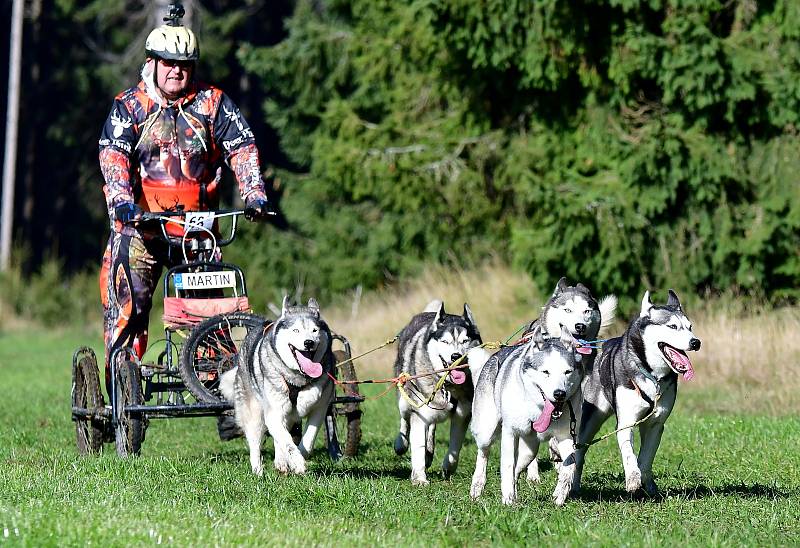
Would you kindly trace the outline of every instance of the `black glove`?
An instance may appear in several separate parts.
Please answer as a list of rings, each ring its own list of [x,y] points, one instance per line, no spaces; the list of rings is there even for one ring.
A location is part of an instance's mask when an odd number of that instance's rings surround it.
[[[271,216],[277,215],[277,213],[270,202],[263,198],[251,198],[253,199],[248,199],[245,205],[244,214],[246,218],[250,221],[264,220]]]
[[[140,220],[143,210],[136,204],[129,202],[125,202],[118,205],[114,208],[114,214],[116,219],[125,224]]]

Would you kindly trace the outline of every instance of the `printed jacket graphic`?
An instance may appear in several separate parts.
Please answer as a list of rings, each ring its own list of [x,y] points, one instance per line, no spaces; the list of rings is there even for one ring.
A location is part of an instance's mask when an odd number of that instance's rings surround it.
[[[128,232],[134,228],[114,222],[113,209],[122,202],[135,202],[145,211],[208,210],[218,206],[217,186],[220,178],[220,167],[223,160],[230,166],[238,183],[242,198],[265,197],[258,153],[252,131],[235,104],[218,88],[202,84],[193,86],[189,93],[174,102],[161,104],[148,95],[145,84],[142,80],[138,85],[122,92],[115,99],[99,139],[99,160],[105,183],[103,188],[113,231]],[[176,224],[168,224],[169,232],[178,235],[183,232]]]

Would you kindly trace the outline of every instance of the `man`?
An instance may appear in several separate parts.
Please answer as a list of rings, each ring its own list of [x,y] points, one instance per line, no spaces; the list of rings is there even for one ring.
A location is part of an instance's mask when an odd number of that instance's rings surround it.
[[[146,348],[149,316],[154,291],[163,267],[173,265],[159,227],[139,222],[143,211],[208,210],[218,206],[217,186],[223,161],[232,168],[245,204],[245,216],[252,221],[274,213],[266,195],[253,134],[235,104],[220,89],[196,82],[195,72],[199,49],[194,33],[180,23],[185,11],[180,4],[172,4],[165,24],[153,30],[146,40],[146,58],[138,85],[122,92],[116,98],[99,140],[99,160],[105,183],[104,190],[111,226],[111,235],[103,259],[100,282],[104,316],[104,336],[106,355],[106,384],[110,386],[110,355],[117,347],[130,346],[141,357]]]

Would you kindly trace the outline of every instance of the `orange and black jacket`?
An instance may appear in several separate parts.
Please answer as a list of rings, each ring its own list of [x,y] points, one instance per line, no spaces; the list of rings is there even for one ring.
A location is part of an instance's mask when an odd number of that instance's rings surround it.
[[[189,93],[174,102],[161,104],[149,96],[143,81],[117,96],[102,131],[99,143],[99,160],[105,183],[103,188],[113,229],[119,231],[128,230],[114,221],[113,209],[123,202],[136,202],[144,211],[207,210],[218,206],[217,187],[221,163],[226,162],[234,172],[243,200],[265,197],[258,152],[251,129],[232,100],[219,89],[209,85],[192,85]]]

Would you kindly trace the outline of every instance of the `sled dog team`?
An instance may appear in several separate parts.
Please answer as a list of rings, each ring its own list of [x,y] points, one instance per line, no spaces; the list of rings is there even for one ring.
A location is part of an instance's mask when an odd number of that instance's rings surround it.
[[[412,377],[404,386],[405,396],[398,395],[399,431],[393,446],[398,456],[410,451],[412,484],[428,485],[426,470],[433,461],[436,426],[450,419],[449,446],[441,465],[445,479],[455,473],[467,428],[472,432],[478,450],[470,491],[472,499],[482,495],[490,447],[499,439],[502,503],[516,503],[518,477],[524,473],[529,481],[539,483],[537,453],[541,442],[547,442],[558,473],[553,499],[558,506],[579,492],[586,451],[597,432],[612,414],[616,417],[616,435],[625,474],[625,489],[631,493],[642,487],[649,496],[658,492],[651,470],[666,422],[674,406],[679,375],[689,381],[695,373],[687,352],[699,350],[701,344],[675,293],[670,289],[666,304],[654,304],[646,291],[638,314],[621,336],[598,342],[599,329],[613,324],[617,298],[610,296],[597,301],[584,285],[569,286],[563,277],[543,308],[541,316],[528,325],[520,341],[493,354],[483,347],[480,331],[467,303],[461,315],[448,314],[441,301],[433,301],[422,313],[415,315],[399,334],[394,374]],[[282,473],[305,474],[307,460],[335,389],[329,374],[336,365],[331,350],[331,333],[313,298],[304,306],[290,306],[285,297],[280,317],[266,329],[250,331],[240,349],[238,366],[222,376],[222,394],[234,404],[236,422],[242,429],[249,448],[252,472],[262,475],[261,443],[267,430],[274,440],[275,468]],[[290,432],[303,419],[307,425],[298,444]],[[636,425],[640,433],[640,454],[634,453],[633,440]]]

